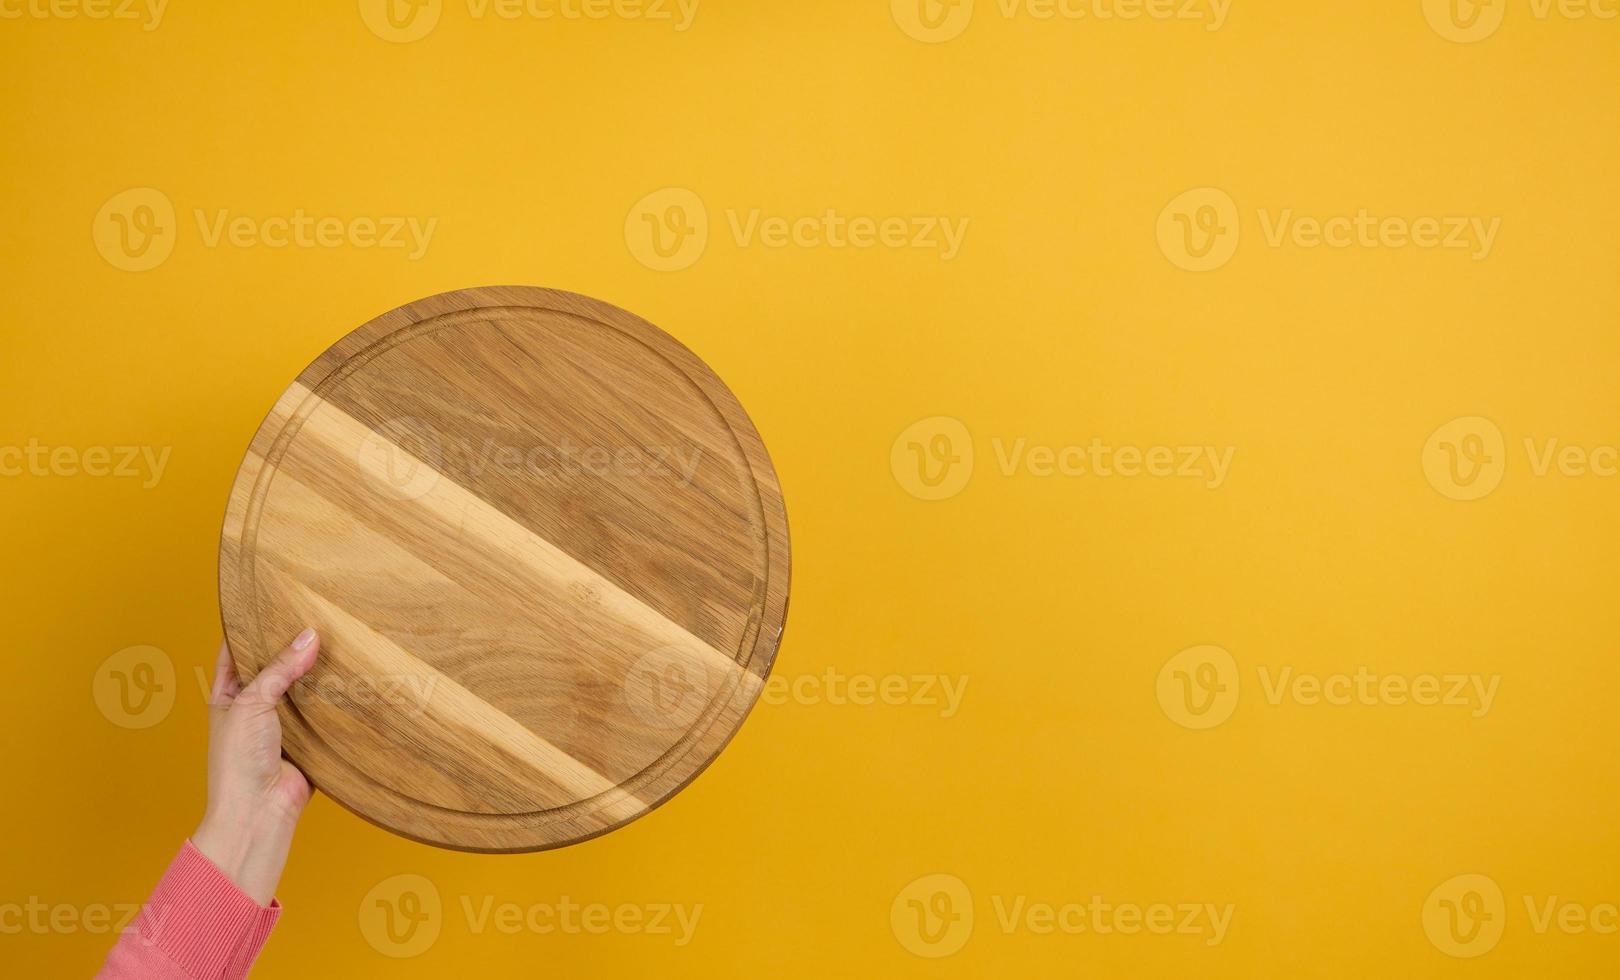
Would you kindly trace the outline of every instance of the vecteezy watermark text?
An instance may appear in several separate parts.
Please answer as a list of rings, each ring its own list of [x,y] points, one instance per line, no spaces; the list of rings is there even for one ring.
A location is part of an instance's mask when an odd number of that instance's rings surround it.
[[[1446,955],[1463,960],[1479,957],[1491,952],[1501,940],[1514,910],[1497,881],[1486,875],[1473,873],[1453,876],[1433,889],[1422,906],[1423,928],[1432,945]],[[1565,937],[1614,937],[1620,934],[1620,904],[1612,899],[1595,902],[1575,900],[1555,893],[1542,892],[1520,896],[1532,937],[1544,937],[1556,932]]]
[[[461,894],[454,905],[461,914],[462,925],[469,934],[598,936],[613,935],[641,936],[667,941],[679,949],[692,943],[705,907],[700,903],[579,901],[565,894],[554,901],[515,902],[490,895]],[[377,883],[361,898],[357,919],[362,936],[374,950],[391,958],[409,958],[423,954],[435,944],[450,918],[443,897],[432,880],[420,874],[397,874]]]
[[[940,718],[948,719],[958,714],[970,679],[965,675],[919,674],[846,674],[838,668],[829,666],[823,672],[792,675],[774,673],[764,684],[760,697],[761,702],[770,705],[818,705],[868,707],[878,706],[936,708]]]
[[[130,928],[143,907],[138,903],[89,903],[83,904],[46,902],[35,895],[22,902],[0,903],[0,935],[68,935],[80,933],[99,935],[116,932],[121,933]]]
[[[1430,435],[1422,450],[1422,469],[1431,486],[1442,495],[1456,501],[1474,501],[1490,495],[1502,483],[1508,469],[1511,444],[1493,420],[1482,416],[1461,416],[1443,424]],[[1522,437],[1523,464],[1532,478],[1597,479],[1607,480],[1620,477],[1620,443],[1591,441],[1577,442],[1550,435],[1529,435]]]
[[[755,206],[747,209],[727,208],[724,213],[726,230],[736,248],[859,250],[907,251],[936,256],[941,261],[952,261],[960,254],[970,221],[969,217],[934,214],[860,214],[833,207],[794,213],[769,213]],[[654,271],[678,271],[694,265],[703,255],[709,243],[711,222],[708,208],[697,194],[685,188],[669,187],[647,194],[630,209],[624,225],[625,240],[632,257]]]
[[[1234,0],[992,0],[977,1],[1004,21],[1023,19],[1037,22],[1098,23],[1134,22],[1187,23],[1201,24],[1206,32],[1219,31],[1227,21]],[[968,28],[975,14],[976,0],[890,0],[891,13],[897,26],[909,37],[927,43],[942,43],[958,37]]]
[[[474,21],[493,19],[504,21],[565,22],[616,20],[657,25],[670,25],[675,33],[686,32],[695,20],[701,0],[464,0],[465,16]],[[376,37],[395,43],[410,43],[425,38],[437,28],[446,5],[444,0],[359,0],[361,19]]]
[[[996,471],[1002,478],[1131,479],[1169,479],[1194,481],[1210,492],[1221,488],[1230,474],[1236,447],[1211,444],[1146,445],[1114,442],[1098,436],[1082,442],[1035,443],[1026,437],[1006,438],[996,435],[988,441]],[[979,455],[972,435],[962,421],[943,415],[921,419],[902,430],[890,448],[891,471],[897,483],[910,494],[923,500],[941,500],[956,496],[969,484]]]
[[[1113,445],[1096,436],[1085,444],[1029,446],[1023,437],[1007,443],[998,436],[991,440],[999,472],[1008,478],[1022,471],[1036,477],[1109,477],[1196,478],[1208,489],[1218,489],[1226,481],[1235,451],[1233,446],[1195,445],[1159,446]]]
[[[1097,893],[1084,899],[1041,900],[1022,894],[991,894],[992,922],[1002,935],[1093,937],[1101,939],[1124,936],[1197,937],[1206,947],[1223,943],[1233,921],[1235,906],[1231,903],[1153,901],[1149,902],[1113,901]],[[890,905],[890,928],[896,940],[906,950],[923,958],[942,958],[960,951],[972,936],[979,919],[972,893],[962,878],[938,872],[917,878],[901,889]]]
[[[382,424],[367,434],[355,451],[357,463],[376,488],[399,500],[417,499],[433,491],[446,470],[477,478],[489,473],[515,477],[580,476],[672,482],[687,488],[695,479],[704,459],[700,446],[578,445],[565,438],[554,444],[516,445],[488,437],[478,442],[461,435],[451,438],[423,420],[401,415]]]
[[[173,447],[144,445],[49,446],[31,437],[25,445],[0,445],[0,478],[35,477],[84,477],[138,480],[142,489],[151,489],[160,484],[169,462]]]
[[[181,687],[173,659],[163,649],[146,644],[121,649],[100,662],[92,678],[92,699],[103,716],[118,727],[134,730],[151,728],[170,717]],[[442,675],[437,672],[407,673],[358,672],[341,675],[318,669],[294,682],[287,695],[291,702],[306,709],[321,704],[345,708],[385,707],[397,714],[426,714]],[[212,694],[212,672],[199,665],[192,669],[200,703],[208,703]]]
[[[1376,706],[1463,709],[1472,720],[1482,718],[1492,710],[1503,680],[1499,674],[1377,671],[1363,664],[1352,670],[1323,673],[1299,670],[1291,665],[1261,665],[1256,668],[1256,679],[1265,704],[1271,707],[1292,704],[1303,707],[1372,707]],[[1168,659],[1161,667],[1156,680],[1157,701],[1167,717],[1186,728],[1200,730],[1216,727],[1229,719],[1237,708],[1242,686],[1237,660],[1227,650],[1211,644],[1187,648]]]
[[[139,21],[143,32],[153,32],[161,26],[169,0],[0,0],[0,20],[76,20]]]
[[[271,248],[332,249],[350,246],[361,249],[409,249],[406,257],[414,262],[424,255],[438,224],[437,217],[424,219],[413,216],[359,216],[350,218],[312,215],[299,208],[287,215],[256,216],[235,214],[228,209],[213,209],[211,213],[197,208],[194,213],[203,245],[215,249],[223,243],[239,248],[266,247]]]
[[[1447,40],[1461,44],[1468,44],[1486,40],[1496,34],[1509,15],[1510,0],[1422,0],[1424,14],[1434,32]],[[1535,22],[1544,23],[1555,18],[1575,22],[1613,23],[1620,19],[1620,3],[1615,0],[1527,0],[1528,11]]]
[[[247,215],[230,208],[193,208],[198,240],[204,248],[333,250],[345,248],[404,252],[411,262],[423,258],[438,227],[438,218],[409,215],[367,215],[345,216],[311,213],[300,207],[283,214]],[[134,188],[115,194],[102,205],[91,225],[94,245],[110,265],[128,272],[148,271],[166,262],[179,242],[181,225],[172,200],[159,189]]]
[[[1337,213],[1303,214],[1290,207],[1256,209],[1254,221],[1266,246],[1273,249],[1330,250],[1370,249],[1435,251],[1461,253],[1478,262],[1491,256],[1503,222],[1499,216],[1457,214],[1405,215],[1383,213],[1364,207]],[[1243,238],[1243,220],[1236,201],[1219,187],[1199,187],[1178,194],[1160,212],[1155,230],[1160,250],[1171,263],[1186,271],[1203,272],[1221,268],[1234,257]]]

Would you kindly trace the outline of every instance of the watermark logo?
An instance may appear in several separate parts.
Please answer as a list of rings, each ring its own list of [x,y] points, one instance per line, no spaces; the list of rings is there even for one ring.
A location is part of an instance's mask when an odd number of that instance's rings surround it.
[[[1236,661],[1228,651],[1215,645],[1201,645],[1184,650],[1167,660],[1159,672],[1156,685],[1158,702],[1168,718],[1187,729],[1200,730],[1212,728],[1228,720],[1237,707],[1240,691],[1240,678]]]
[[[40,19],[73,20],[80,19],[97,20],[139,21],[143,32],[152,32],[161,26],[169,0],[0,0],[0,20]]]
[[[1478,874],[1464,874],[1452,878],[1436,887],[1425,900],[1422,911],[1422,924],[1428,939],[1441,952],[1456,958],[1472,958],[1484,955],[1496,947],[1505,929],[1506,907],[1502,890],[1492,878]]]
[[[1275,707],[1288,702],[1307,707],[1322,705],[1337,707],[1360,706],[1404,706],[1464,708],[1474,720],[1489,714],[1500,691],[1502,675],[1469,673],[1419,674],[1379,673],[1363,665],[1354,671],[1323,674],[1297,670],[1292,666],[1272,667],[1261,664],[1256,673],[1266,704]]]
[[[434,691],[443,676],[434,670],[421,673],[379,673],[363,672],[348,676],[335,676],[328,674],[306,675],[295,682],[286,695],[292,703],[306,709],[316,705],[330,705],[345,709],[385,706],[400,714],[422,715],[430,708]],[[198,680],[204,680],[204,673],[198,668]]]
[[[954,875],[939,873],[919,877],[901,889],[891,904],[890,924],[893,935],[902,947],[915,955],[926,958],[944,958],[961,950],[973,934],[974,912],[972,897],[965,883]]]
[[[1350,671],[1319,673],[1298,670],[1292,665],[1273,666],[1262,664],[1255,669],[1255,679],[1266,706],[1394,707],[1453,708],[1466,709],[1469,718],[1480,719],[1490,712],[1501,690],[1501,675],[1470,673],[1380,673],[1364,665]],[[1160,669],[1155,686],[1158,703],[1168,719],[1195,731],[1213,728],[1228,720],[1237,706],[1241,688],[1240,670],[1234,657],[1222,647],[1203,645],[1184,650],[1169,659]]]
[[[1449,500],[1468,501],[1480,499],[1495,491],[1503,481],[1508,467],[1509,445],[1494,421],[1480,416],[1464,416],[1443,424],[1429,437],[1422,450],[1422,467],[1430,485]],[[1531,478],[1601,479],[1610,480],[1620,477],[1620,443],[1581,444],[1554,436],[1528,435],[1517,441],[1523,448],[1523,462],[1514,464],[1515,473],[1527,473]]]
[[[941,719],[953,718],[961,708],[969,678],[965,675],[921,674],[847,674],[830,665],[821,674],[805,673],[790,676],[780,672],[774,672],[762,687],[760,702],[768,705],[835,706],[933,708]]]
[[[626,703],[634,715],[653,728],[667,730],[686,730],[695,722],[716,691],[718,679],[693,651],[667,646],[653,649],[640,657],[625,676],[622,689]]]
[[[926,43],[941,43],[958,37],[966,30],[973,16],[974,0],[890,0],[891,13],[895,22],[904,33],[916,40]]]
[[[112,904],[97,902],[81,904],[47,902],[36,896],[31,896],[24,902],[9,902],[0,904],[0,935],[58,935],[123,933],[137,928],[136,919],[141,918],[147,939],[160,935],[168,909],[147,908],[135,903]]]
[[[392,958],[408,958],[418,956],[430,949],[438,939],[443,927],[443,908],[441,896],[433,882],[420,874],[399,874],[380,881],[365,894],[358,909],[358,924],[362,935],[375,951]]]
[[[431,33],[437,26],[442,13],[443,0],[359,0],[359,14],[372,33],[383,40],[395,43],[407,43],[419,40]]]
[[[1211,948],[1223,942],[1232,924],[1235,908],[1231,903],[1187,902],[1113,902],[1098,894],[1086,900],[1045,901],[1022,894],[992,894],[989,901],[994,917],[985,921],[1003,935],[1125,937],[1144,935],[1200,937]],[[943,958],[959,952],[973,935],[975,920],[973,897],[961,879],[949,874],[930,874],[912,881],[897,894],[890,907],[890,928],[902,948],[923,958]]]
[[[422,421],[411,417],[400,417],[389,420],[366,434],[356,452],[356,462],[372,487],[391,499],[399,501],[416,500],[431,492],[438,484],[444,464],[442,447],[433,429]]]
[[[0,445],[0,478],[36,477],[87,477],[139,481],[141,489],[150,490],[159,485],[167,469],[172,451],[171,446],[99,445],[82,447],[46,445],[35,437],[23,445]]]
[[[1522,898],[1533,934],[1545,937],[1555,926],[1560,933],[1570,936],[1585,935],[1614,936],[1620,933],[1620,906],[1613,902],[1603,902],[1592,904],[1563,900],[1558,895],[1536,896],[1525,894]]]
[[[424,257],[438,226],[438,219],[396,215],[343,217],[311,214],[300,208],[286,214],[261,217],[236,213],[227,208],[192,209],[199,240],[205,248],[335,249],[346,248],[405,251],[412,262]],[[132,272],[146,272],[168,261],[178,241],[180,225],[172,200],[154,188],[135,188],[115,194],[104,203],[92,222],[93,241],[98,251],[113,267]]]
[[[693,941],[704,909],[702,903],[628,903],[578,902],[565,895],[554,902],[536,902],[525,905],[509,901],[497,901],[494,895],[482,895],[475,906],[473,895],[460,895],[459,903],[468,931],[474,935],[483,935],[490,929],[505,935],[515,935],[527,932],[536,935],[615,935],[666,938],[675,948],[684,948]]]
[[[1024,437],[1007,442],[998,436],[990,440],[999,475],[1010,478],[1021,472],[1037,478],[1061,477],[1066,478],[1132,479],[1142,477],[1161,479],[1174,478],[1199,480],[1207,490],[1218,490],[1229,476],[1236,447],[1212,445],[1115,445],[1096,436],[1086,444],[1072,443],[1064,445],[1031,444]]]
[[[1501,227],[1500,216],[1439,215],[1410,218],[1398,215],[1378,215],[1364,207],[1353,212],[1322,217],[1298,214],[1291,208],[1271,209],[1261,208],[1257,216],[1266,244],[1273,249],[1288,245],[1304,250],[1323,248],[1342,250],[1355,248],[1393,250],[1409,248],[1466,252],[1472,261],[1482,261],[1489,258]]]
[[[1505,18],[1507,0],[1423,0],[1423,12],[1431,28],[1444,39],[1459,43],[1473,43],[1487,39],[1496,33]]]
[[[809,214],[768,214],[758,208],[724,210],[724,227],[736,248],[866,250],[879,248],[934,253],[943,261],[952,261],[959,255],[971,219],[937,215],[851,215],[834,206]],[[636,202],[625,218],[624,237],[631,255],[648,268],[669,273],[689,268],[703,256],[709,241],[711,224],[708,210],[699,196],[687,189],[671,187],[655,191]]]
[[[1503,24],[1508,12],[1508,0],[1423,0],[1424,15],[1434,32],[1446,40],[1461,44],[1476,43],[1493,37]],[[1545,23],[1555,18],[1573,22],[1620,22],[1620,3],[1615,0],[1528,0],[1528,13],[1536,23]]]
[[[154,727],[170,717],[181,687],[173,661],[163,650],[150,646],[134,646],[118,652],[99,665],[92,682],[92,698],[103,715],[118,726],[137,730]],[[442,675],[436,672],[400,673],[361,672],[340,676],[318,670],[299,679],[288,689],[287,700],[305,710],[321,704],[347,709],[383,706],[398,714],[420,715],[428,710]],[[212,672],[199,665],[191,668],[199,705],[211,704]]]
[[[1467,416],[1454,419],[1437,428],[1429,437],[1422,451],[1422,465],[1426,478],[1436,491],[1453,500],[1470,501],[1485,497],[1495,490],[1502,481],[1507,466],[1503,432],[1489,419],[1477,416]]]
[[[178,234],[178,222],[173,204],[163,192],[149,187],[128,189],[114,195],[104,203],[94,218],[92,231],[94,244],[104,259],[116,268],[132,272],[148,271],[164,263],[173,251]]]
[[[464,0],[464,13],[469,20],[482,21],[492,17],[503,21],[599,21],[611,19],[670,24],[676,33],[687,31],[696,19],[700,0]],[[443,0],[360,0],[360,14],[367,27],[379,38],[394,43],[407,43],[422,39],[438,26],[443,9]]]
[[[104,717],[119,727],[136,730],[151,728],[167,718],[173,707],[177,694],[176,672],[173,662],[166,652],[154,646],[140,645],[123,649],[104,660],[96,670],[92,684],[92,699]]]
[[[1235,253],[1241,237],[1240,218],[1235,201],[1222,190],[1211,186],[1185,191],[1170,201],[1160,213],[1157,224],[1157,238],[1161,251],[1172,264],[1187,271],[1202,272],[1217,269],[1229,262]]]
[[[701,0],[465,0],[468,17],[474,20],[481,20],[492,14],[497,18],[509,21],[523,19],[540,21],[563,20],[571,21],[616,19],[652,23],[668,23],[677,34],[688,30],[694,22]]]
[[[1515,905],[1510,905],[1495,880],[1483,874],[1463,874],[1448,880],[1431,891],[1422,908],[1422,926],[1431,943],[1440,951],[1455,958],[1475,958],[1491,952],[1501,940]],[[1555,932],[1566,937],[1613,937],[1620,934],[1620,904],[1610,901],[1591,903],[1571,900],[1556,894],[1520,894],[1529,931],[1518,935],[1541,939]]]
[[[701,258],[707,246],[709,234],[708,210],[697,194],[685,188],[669,187],[652,192],[636,202],[627,215],[624,230],[625,240],[632,256],[648,268],[656,271],[671,272],[688,268]]]
[[[1005,22],[1022,19],[1038,22],[1095,23],[1102,24],[1139,21],[1164,22],[1200,22],[1209,33],[1223,28],[1230,11],[1232,0],[994,0],[990,9]],[[891,0],[891,15],[901,30],[913,39],[926,43],[939,43],[952,40],[964,32],[973,16],[975,0]]]
[[[1096,437],[1085,443],[1051,444],[1033,443],[1025,436],[1007,440],[998,435],[990,439],[991,456],[997,475],[1007,479],[1017,477],[1081,479],[1190,479],[1200,481],[1206,490],[1218,490],[1229,476],[1236,447],[1212,445],[1153,445],[1115,444]],[[938,415],[914,423],[902,431],[891,446],[891,473],[903,490],[922,500],[943,500],[959,494],[974,474],[974,440],[962,421]]]
[[[509,936],[525,933],[602,936],[612,934],[666,938],[678,948],[691,944],[703,912],[702,904],[579,902],[565,895],[555,901],[524,904],[499,900],[493,894],[455,896],[461,924],[470,935],[483,936],[492,932]],[[367,943],[380,954],[397,960],[419,956],[431,949],[452,919],[434,882],[419,874],[399,874],[381,881],[365,894],[358,909],[358,926]]]
[[[1473,262],[1489,259],[1501,229],[1501,216],[1459,215],[1423,215],[1415,217],[1379,214],[1364,206],[1347,212],[1322,215],[1303,214],[1290,207],[1257,209],[1253,217],[1264,245],[1271,249],[1398,250],[1440,251],[1466,254]],[[1159,214],[1155,230],[1160,250],[1173,265],[1190,272],[1206,272],[1221,268],[1231,261],[1244,237],[1240,210],[1231,196],[1219,188],[1203,187],[1184,192],[1170,201]]]
[[[357,464],[369,483],[390,500],[416,500],[432,492],[446,472],[477,480],[496,473],[514,480],[594,478],[621,483],[631,479],[691,487],[703,463],[702,446],[626,444],[610,445],[577,444],[565,438],[555,443],[516,444],[487,437],[478,442],[461,434],[443,432],[422,420],[401,415],[376,426],[362,438],[354,453]]]
[[[409,250],[405,258],[415,262],[425,255],[438,225],[438,219],[392,215],[345,218],[329,215],[312,215],[300,208],[287,215],[258,216],[234,214],[228,209],[216,208],[212,214],[199,207],[193,211],[202,244],[211,249],[227,246],[242,249],[259,247],[333,250],[348,247],[365,250]]]
[[[919,499],[933,501],[954,497],[964,489],[972,476],[974,465],[974,447],[972,438],[964,423],[948,416],[936,416],[917,421],[902,431],[891,446],[891,471],[898,484],[908,493]]]

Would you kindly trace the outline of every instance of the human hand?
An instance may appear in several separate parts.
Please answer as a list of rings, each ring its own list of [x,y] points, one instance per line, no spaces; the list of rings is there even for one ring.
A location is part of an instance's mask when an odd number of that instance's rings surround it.
[[[262,906],[270,904],[285,864],[296,823],[312,793],[306,777],[281,755],[281,726],[275,708],[289,687],[312,668],[321,645],[314,629],[305,630],[244,687],[239,680],[228,646],[222,645],[210,699],[210,724],[206,812],[191,842],[240,888]]]

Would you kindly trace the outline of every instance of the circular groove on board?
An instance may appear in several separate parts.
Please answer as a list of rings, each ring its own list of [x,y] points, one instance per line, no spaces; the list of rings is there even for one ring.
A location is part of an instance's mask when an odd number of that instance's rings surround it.
[[[785,616],[789,567],[787,525],[777,478],[759,435],[729,389],[694,354],[644,320],[585,296],[531,287],[487,287],[432,296],[380,316],[336,343],[289,386],[255,436],[232,489],[221,548],[221,603],[228,641],[243,677],[253,676],[306,621],[323,632],[323,655],[280,710],[287,753],[321,790],[367,819],[412,839],[471,851],[521,851],[560,846],[609,831],[665,801],[712,761],[741,723],[771,669]]]

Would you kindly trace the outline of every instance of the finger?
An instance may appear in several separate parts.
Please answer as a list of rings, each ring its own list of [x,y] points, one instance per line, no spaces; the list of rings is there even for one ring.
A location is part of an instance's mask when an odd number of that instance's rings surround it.
[[[241,691],[241,686],[227,641],[222,643],[217,660],[213,683],[210,694],[210,705],[216,708],[226,708]]]
[[[242,691],[236,701],[263,705],[274,705],[289,688],[313,666],[320,645],[317,633],[312,629],[305,629],[289,646],[281,651]]]

